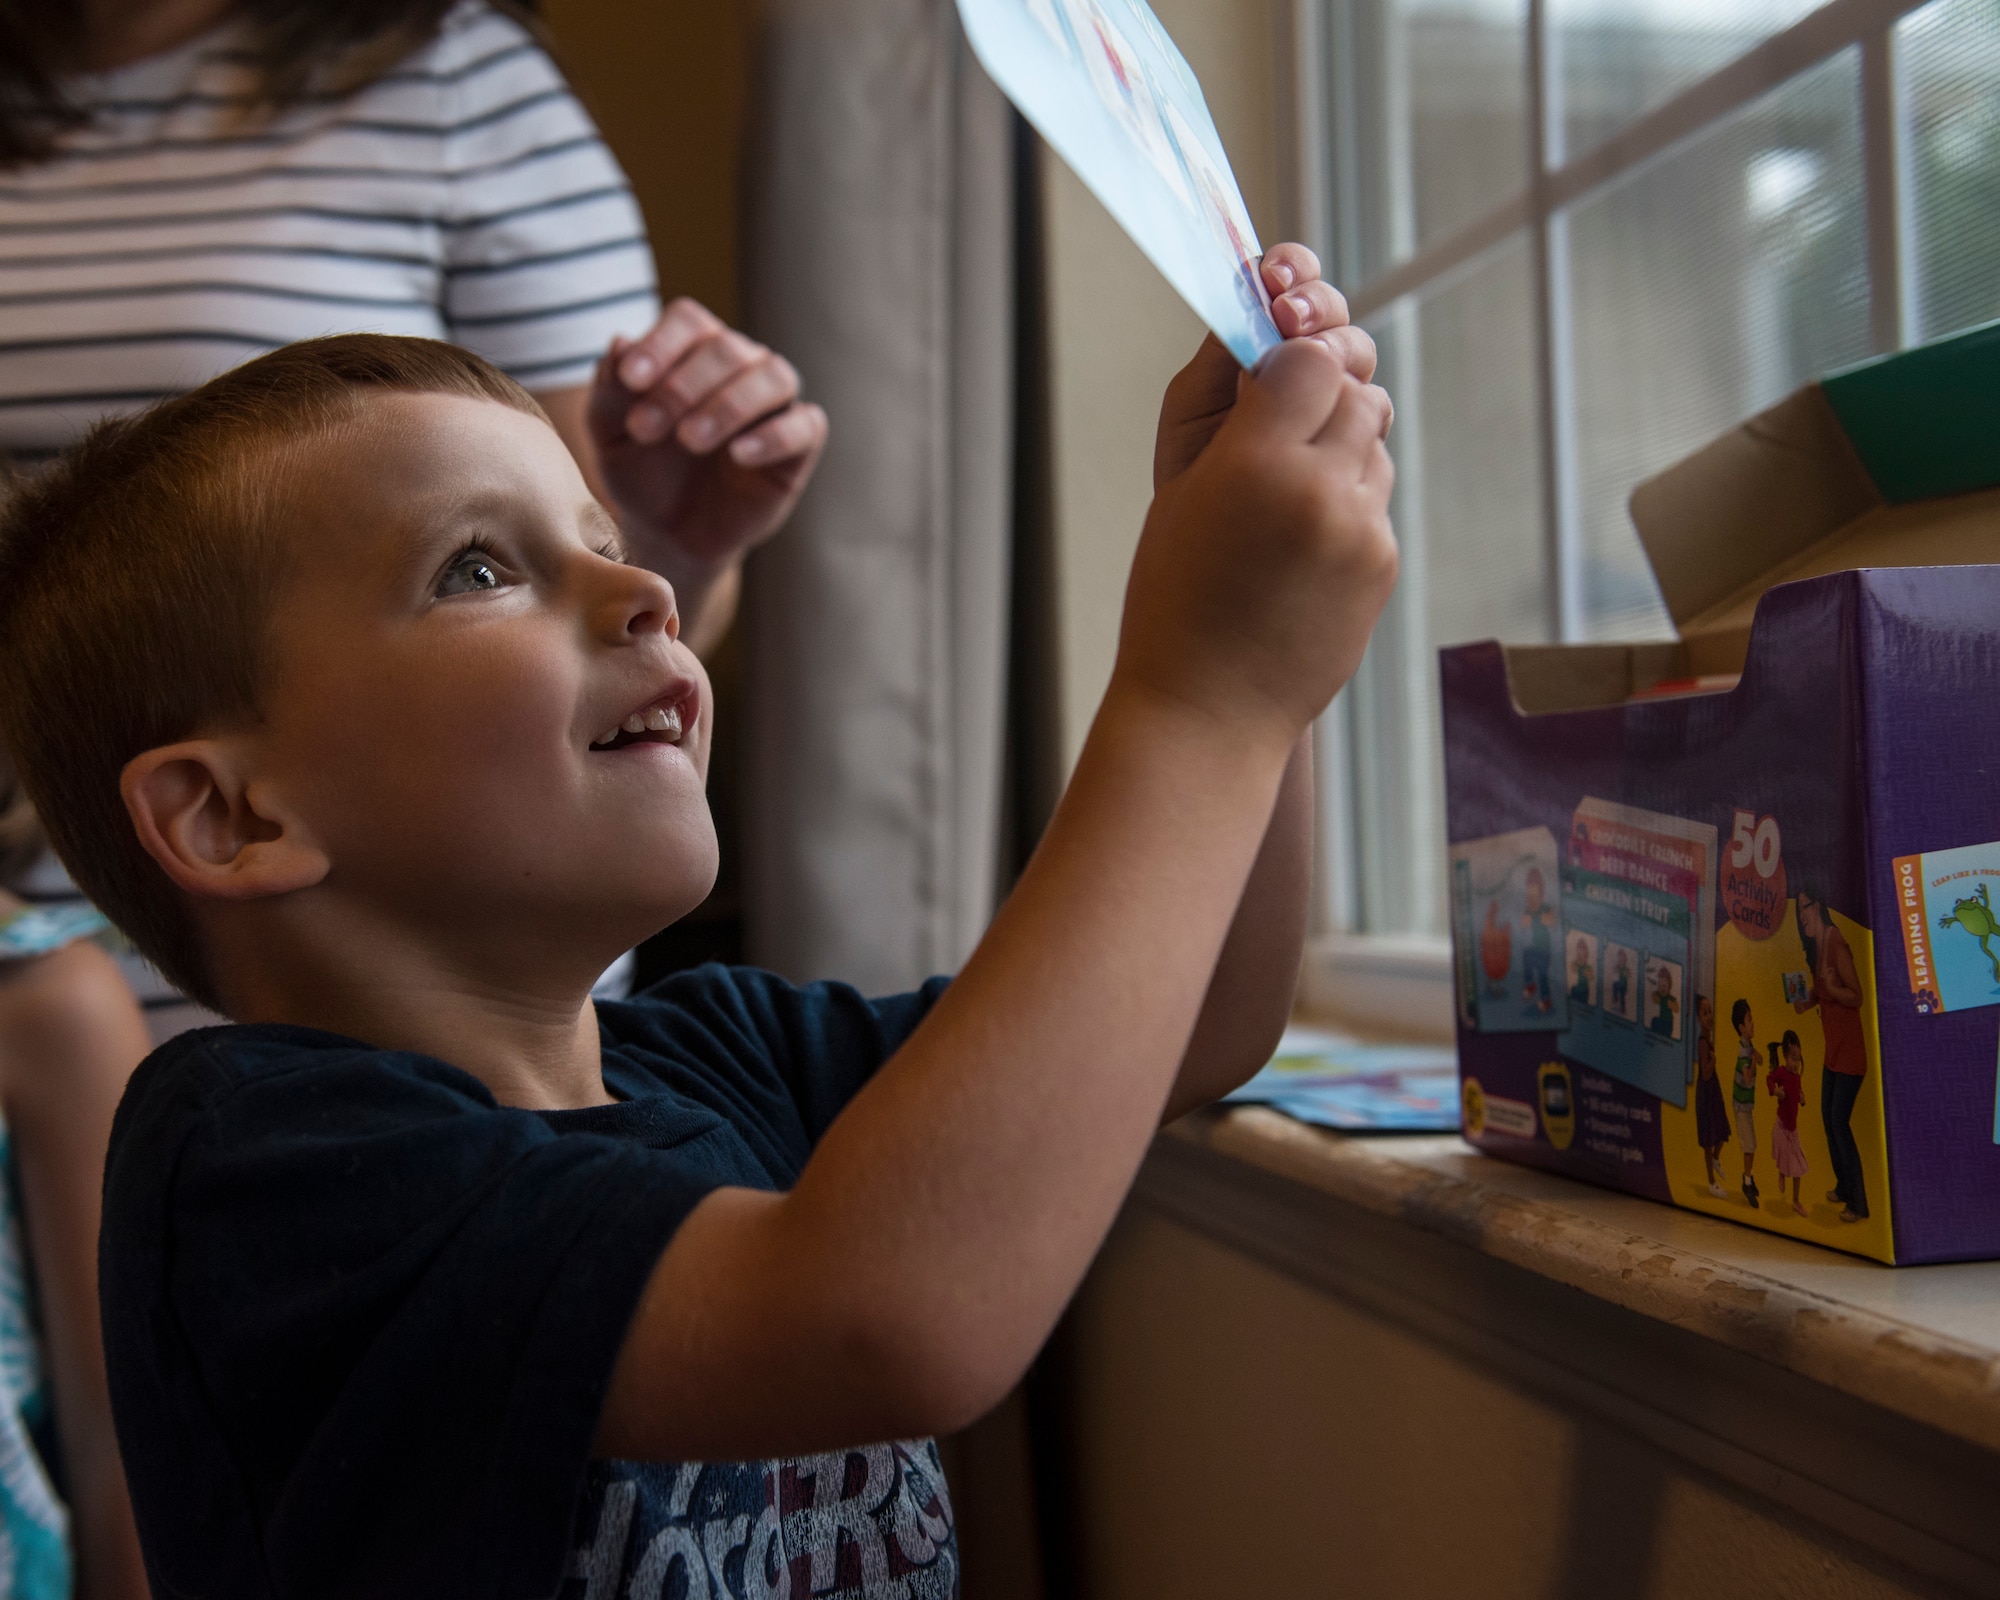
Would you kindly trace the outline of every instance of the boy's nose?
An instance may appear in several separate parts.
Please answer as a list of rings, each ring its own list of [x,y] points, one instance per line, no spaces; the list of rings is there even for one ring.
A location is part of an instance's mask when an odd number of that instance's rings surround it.
[[[608,590],[597,609],[600,627],[611,641],[621,643],[663,631],[669,638],[678,638],[680,621],[674,588],[664,577],[648,569],[633,565],[613,565],[608,576]]]

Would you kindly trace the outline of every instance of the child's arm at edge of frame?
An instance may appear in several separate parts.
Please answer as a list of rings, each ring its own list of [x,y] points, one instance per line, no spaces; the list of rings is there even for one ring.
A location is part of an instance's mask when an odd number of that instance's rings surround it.
[[[1396,556],[1388,521],[1387,397],[1352,378],[1328,349],[1309,342],[1273,353],[1196,462],[1158,495],[1135,561],[1113,679],[1069,787],[1029,868],[972,958],[925,1022],[831,1127],[790,1194],[719,1189],[690,1214],[654,1269],[613,1372],[596,1446],[607,1455],[667,1459],[752,1458],[951,1430],[985,1412],[1018,1379],[1074,1291],[1123,1200],[1168,1100],[1305,729],[1352,672],[1394,579]]]
[[[128,1077],[151,1047],[142,1017],[111,957],[87,940],[9,967],[0,984],[0,1102],[11,1130],[26,1238],[33,1266],[54,1424],[64,1460],[77,1600],[136,1600],[148,1590],[111,1413],[97,1295],[97,1244],[105,1163],[112,1119]]]

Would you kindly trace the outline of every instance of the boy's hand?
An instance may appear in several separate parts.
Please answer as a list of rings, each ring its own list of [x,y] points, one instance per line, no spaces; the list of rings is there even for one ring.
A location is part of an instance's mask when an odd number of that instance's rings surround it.
[[[649,538],[665,542],[681,562],[718,571],[773,534],[786,520],[815,468],[828,434],[825,411],[799,399],[800,379],[788,361],[729,327],[700,304],[683,297],[669,305],[657,324],[637,341],[616,340],[598,366],[588,403],[588,423],[605,489],[615,502],[636,559],[655,566],[662,552],[648,548]]]
[[[1345,297],[1320,278],[1320,264],[1315,254],[1301,244],[1285,243],[1273,247],[1263,258],[1260,271],[1273,300],[1273,316],[1286,339],[1314,338],[1325,344],[1363,384],[1373,379],[1377,350],[1368,333],[1349,324]],[[1190,362],[1170,383],[1163,401],[1156,442],[1153,483],[1156,489],[1191,463],[1219,427],[1236,400],[1242,370],[1223,345],[1210,334]]]
[[[1192,463],[1168,477],[1156,495],[1132,570],[1114,678],[1215,715],[1225,727],[1260,718],[1288,745],[1316,717],[1354,670],[1395,580],[1399,555],[1386,511],[1395,470],[1383,445],[1393,412],[1386,393],[1354,377],[1335,350],[1316,338],[1283,344],[1240,382],[1238,395]]]

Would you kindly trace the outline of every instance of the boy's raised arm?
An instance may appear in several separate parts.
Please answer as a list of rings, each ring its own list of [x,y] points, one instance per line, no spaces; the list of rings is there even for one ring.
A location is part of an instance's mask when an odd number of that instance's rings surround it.
[[[1253,1076],[1275,1052],[1292,1008],[1307,922],[1312,859],[1313,786],[1312,737],[1309,731],[1293,747],[1266,832],[1211,978],[1161,1120],[1165,1123],[1218,1099]]]
[[[1311,735],[1295,746],[1264,837],[1197,1019],[1162,1120],[1170,1120],[1217,1099],[1248,1079],[1272,1056],[1291,1008],[1308,919],[1314,805]],[[1367,332],[1349,325],[1346,300],[1321,278],[1318,258],[1301,245],[1276,245],[1260,264],[1277,320],[1289,338],[1317,338],[1364,384],[1374,376],[1377,352]],[[1167,388],[1157,435],[1154,468],[1155,492],[1192,465],[1226,418],[1237,397],[1240,367],[1211,335]]]
[[[789,1195],[718,1190],[692,1212],[654,1270],[615,1368],[597,1442],[608,1455],[692,1459],[757,1457],[947,1430],[979,1416],[1017,1380],[1073,1292],[1115,1215],[1171,1095],[1254,870],[1294,871],[1281,854],[1257,869],[1282,791],[1294,818],[1301,786],[1287,782],[1307,728],[1354,669],[1395,577],[1385,395],[1353,378],[1329,348],[1302,340],[1273,353],[1194,462],[1160,489],[1134,562],[1114,676],[1065,796],[1020,884],[931,1016],[832,1126]]]

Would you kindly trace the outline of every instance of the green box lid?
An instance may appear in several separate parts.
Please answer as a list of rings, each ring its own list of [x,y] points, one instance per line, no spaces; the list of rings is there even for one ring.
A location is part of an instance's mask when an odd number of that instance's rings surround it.
[[[1866,362],[1822,379],[1822,390],[1883,499],[1893,504],[1969,492],[2000,483],[2000,320],[1926,345]]]

